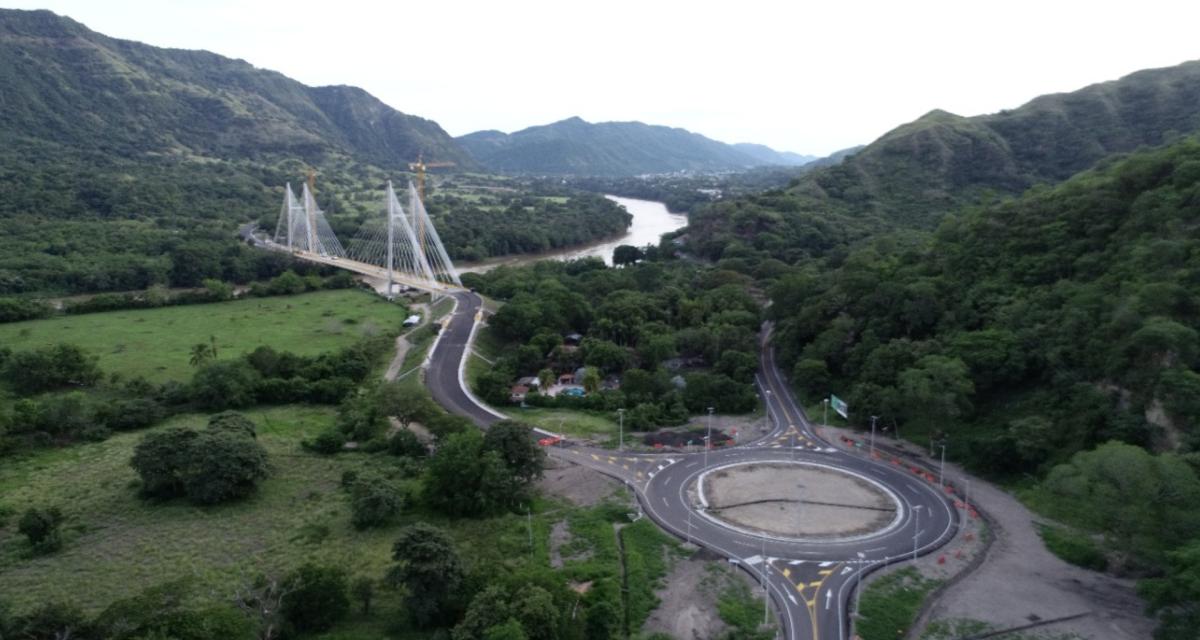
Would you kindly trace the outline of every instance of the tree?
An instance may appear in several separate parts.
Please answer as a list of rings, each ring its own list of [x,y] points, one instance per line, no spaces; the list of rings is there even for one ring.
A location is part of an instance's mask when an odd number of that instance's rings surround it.
[[[253,424],[247,426],[238,414],[223,414],[213,418],[208,429],[201,431],[184,428],[175,428],[147,434],[135,448],[130,464],[141,478],[143,495],[165,498],[184,495],[197,504],[212,504],[249,495],[267,474],[267,452],[252,436]]]
[[[1138,593],[1147,601],[1149,612],[1157,615],[1161,624],[1155,632],[1155,640],[1189,640],[1195,637],[1196,631],[1200,626],[1200,538],[1169,554],[1164,577],[1142,580],[1138,585]]]
[[[947,421],[961,416],[971,410],[970,397],[974,392],[974,386],[965,363],[960,358],[935,355],[927,355],[918,360],[915,366],[904,371],[898,377],[898,387],[910,404],[910,410],[913,414],[940,421]]]
[[[363,616],[369,616],[371,605],[375,592],[375,582],[372,578],[365,576],[360,576],[354,580],[351,586],[351,592],[354,598],[359,601]]]
[[[277,577],[261,575],[252,581],[239,586],[235,591],[233,599],[235,606],[255,622],[259,629],[259,640],[274,640],[280,636],[284,622],[282,613],[285,600],[291,592],[289,586]]]
[[[622,266],[634,264],[643,258],[643,253],[638,247],[627,245],[619,245],[614,250],[612,259],[614,266]]]
[[[200,367],[212,360],[216,357],[210,344],[201,342],[193,345],[190,351],[189,364],[194,367]]]
[[[130,464],[141,478],[141,494],[148,496],[166,498],[181,495],[184,491],[182,472],[189,460],[193,440],[198,436],[198,432],[192,429],[177,427],[146,434],[136,446]]]
[[[450,435],[438,448],[430,461],[425,486],[425,495],[430,504],[451,515],[473,516],[493,513],[508,505],[512,505],[523,499],[522,484],[507,467],[499,452],[483,448],[483,434],[473,429]]]
[[[91,624],[83,612],[76,606],[60,602],[50,602],[41,605],[29,613],[17,617],[12,623],[12,637],[22,640],[94,640],[105,636]]]
[[[587,393],[594,393],[599,390],[602,380],[599,370],[595,367],[589,366],[584,369],[584,373],[582,379],[582,383],[584,388]]]
[[[267,476],[267,454],[265,449],[251,438],[226,431],[203,431],[192,441],[186,466],[181,471],[180,475],[186,496],[193,502],[200,504],[213,504],[247,496],[256,489],[258,481]]]
[[[587,640],[611,640],[618,630],[618,613],[609,601],[601,599],[587,609],[585,616],[585,636]]]
[[[465,572],[454,545],[445,531],[425,523],[419,523],[403,528],[393,548],[393,557],[395,563],[386,576],[386,581],[391,585],[406,589],[405,604],[417,626],[426,627],[444,619],[449,614],[463,584]]]
[[[255,402],[255,392],[261,378],[257,371],[244,360],[212,362],[201,367],[194,375],[189,388],[192,399],[205,409],[218,410],[247,407]]]
[[[472,599],[462,619],[452,632],[452,640],[482,640],[488,630],[503,624],[510,619],[512,606],[510,593],[501,585],[491,584],[475,595]]]
[[[556,378],[554,371],[548,368],[539,369],[537,376],[539,383],[539,390],[544,393],[544,392],[554,385]]]
[[[18,393],[29,395],[69,386],[91,386],[101,378],[101,372],[96,364],[96,359],[75,345],[61,343],[50,347],[12,353],[5,360],[0,374]]]
[[[30,508],[24,513],[18,523],[18,532],[26,536],[35,553],[46,554],[59,550],[62,546],[62,540],[60,527],[65,518],[61,511],[56,507],[49,507],[44,509]]]
[[[490,426],[484,436],[483,449],[497,452],[508,469],[512,474],[526,483],[542,477],[547,453],[535,441],[532,426],[511,420],[503,420]]]
[[[527,640],[529,636],[525,632],[524,628],[518,620],[509,618],[506,622],[487,629],[483,635],[481,640]]]
[[[303,632],[317,632],[327,630],[346,615],[350,606],[345,572],[338,568],[318,566],[308,562],[291,573],[284,582],[288,595],[282,601],[282,616],[296,630]]]
[[[423,390],[393,382],[380,385],[374,395],[375,406],[382,415],[394,417],[406,428],[414,421],[423,421],[438,410]]]
[[[352,522],[356,529],[363,530],[385,524],[390,521],[404,509],[406,496],[386,480],[373,476],[358,479],[351,487],[351,498]]]
[[[584,361],[587,365],[597,367],[607,373],[615,373],[623,371],[629,366],[630,357],[628,351],[613,342],[591,338],[585,338],[581,346],[584,356]]]
[[[427,448],[421,441],[416,434],[406,428],[396,430],[388,440],[388,445],[387,449],[390,454],[395,456],[415,458],[424,457],[428,452]]]
[[[210,431],[227,431],[239,435],[247,436],[253,439],[256,438],[256,428],[253,422],[243,414],[232,411],[226,411],[210,417],[207,427]]]

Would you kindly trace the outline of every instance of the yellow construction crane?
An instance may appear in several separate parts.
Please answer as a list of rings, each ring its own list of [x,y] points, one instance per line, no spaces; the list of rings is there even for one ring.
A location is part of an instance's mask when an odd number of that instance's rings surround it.
[[[424,196],[424,190],[426,170],[430,168],[448,167],[457,166],[452,162],[443,162],[425,163],[423,160],[423,153],[420,153],[417,161],[409,164],[409,169],[417,172],[417,191],[419,199],[423,206]],[[418,250],[424,258],[425,236],[423,222],[418,218],[417,220]]]
[[[425,163],[423,160],[423,153],[421,153],[416,162],[409,163],[409,169],[417,172],[417,189],[419,197],[423,204],[424,196],[424,187],[426,170],[430,168],[451,167],[457,165],[452,162],[441,162]]]

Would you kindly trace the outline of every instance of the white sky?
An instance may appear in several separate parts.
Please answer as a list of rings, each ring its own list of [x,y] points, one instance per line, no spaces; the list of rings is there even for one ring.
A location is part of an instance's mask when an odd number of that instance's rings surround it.
[[[1040,94],[1072,90],[1144,68],[1168,66],[1200,57],[1200,4],[1193,0],[995,1],[856,0],[594,1],[327,0],[323,2],[251,0],[0,0],[8,8],[45,8],[70,16],[101,33],[160,46],[208,50],[281,72],[307,84],[359,85],[400,111],[437,120],[453,136],[485,128],[511,131],[576,115],[590,121],[631,120],[681,127],[727,142],[754,142],[817,156],[869,140],[936,107],[968,116],[1017,106]]]

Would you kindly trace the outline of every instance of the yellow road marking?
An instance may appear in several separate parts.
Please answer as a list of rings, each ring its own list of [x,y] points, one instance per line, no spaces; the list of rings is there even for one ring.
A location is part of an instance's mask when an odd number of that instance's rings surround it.
[[[600,458],[598,455],[594,454],[590,454],[592,459],[599,462]]]
[[[790,578],[790,569],[785,568],[784,570],[783,568],[783,574],[785,578]]]

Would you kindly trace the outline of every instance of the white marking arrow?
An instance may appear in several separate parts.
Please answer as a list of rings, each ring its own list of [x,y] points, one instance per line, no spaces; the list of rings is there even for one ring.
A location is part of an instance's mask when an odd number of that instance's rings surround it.
[[[831,603],[832,593],[832,589],[827,589],[826,594],[826,601],[825,608],[826,610],[830,609]]]

